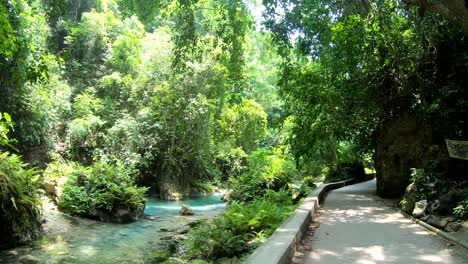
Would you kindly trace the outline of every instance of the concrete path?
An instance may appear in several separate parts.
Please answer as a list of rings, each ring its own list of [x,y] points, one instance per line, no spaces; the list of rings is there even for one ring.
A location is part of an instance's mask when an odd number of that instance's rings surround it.
[[[354,185],[331,191],[312,226],[316,227],[313,234],[306,235],[301,257],[295,258],[294,262],[310,264],[314,263],[327,264],[337,263],[342,264],[355,264],[390,263],[406,264],[421,263],[457,263],[464,264],[468,263],[467,251],[462,248],[450,246],[440,238],[430,234],[425,229],[402,216],[396,209],[389,206],[388,202],[375,196],[376,182],[375,180]]]

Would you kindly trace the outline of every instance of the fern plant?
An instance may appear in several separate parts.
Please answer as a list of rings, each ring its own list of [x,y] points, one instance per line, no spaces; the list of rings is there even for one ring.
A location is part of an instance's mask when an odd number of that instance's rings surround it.
[[[0,154],[0,248],[13,245],[17,243],[22,243],[34,238],[41,225],[40,218],[40,202],[37,193],[39,175],[35,169],[27,169],[26,166],[17,155],[6,152]]]

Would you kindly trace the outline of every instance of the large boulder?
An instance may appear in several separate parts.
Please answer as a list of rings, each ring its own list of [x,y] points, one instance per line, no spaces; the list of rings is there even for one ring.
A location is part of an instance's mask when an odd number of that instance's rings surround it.
[[[450,214],[452,210],[456,206],[459,201],[463,199],[466,191],[462,189],[452,189],[447,193],[440,196],[438,200],[439,200],[439,205],[437,211],[441,214]]]
[[[396,198],[402,195],[409,183],[410,168],[425,168],[428,163],[432,160],[438,160],[445,164],[448,160],[448,155],[446,149],[435,144],[432,127],[417,120],[416,114],[409,111],[402,111],[402,113],[395,114],[384,123],[379,129],[377,133],[377,144],[375,160],[376,162],[377,194],[382,197],[391,198]]]
[[[182,206],[179,213],[180,215],[185,216],[193,215],[194,214],[192,209],[188,206],[186,205],[182,205]]]

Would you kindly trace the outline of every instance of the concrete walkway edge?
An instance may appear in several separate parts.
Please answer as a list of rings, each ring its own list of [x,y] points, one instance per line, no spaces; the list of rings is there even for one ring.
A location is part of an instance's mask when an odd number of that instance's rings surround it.
[[[403,213],[403,215],[409,218],[414,222],[418,224],[432,232],[446,239],[467,249],[468,249],[468,243],[457,238],[426,223],[418,219]]]
[[[373,179],[374,177],[359,181],[353,179],[344,181],[326,184],[318,188],[308,197],[304,201],[286,221],[271,235],[269,239],[258,248],[247,258],[246,263],[253,264],[265,263],[274,264],[281,264],[290,263],[293,257],[297,245],[301,240],[308,224],[313,217],[316,211],[323,202],[326,196],[329,191],[353,184]]]

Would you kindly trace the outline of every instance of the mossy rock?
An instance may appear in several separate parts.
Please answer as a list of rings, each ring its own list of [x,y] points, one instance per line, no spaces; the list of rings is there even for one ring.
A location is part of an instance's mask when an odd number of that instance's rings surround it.
[[[206,261],[201,259],[196,259],[192,261],[191,264],[208,264],[210,263]]]
[[[182,262],[176,259],[172,258],[169,259],[161,263],[162,264],[182,264],[185,262]]]
[[[150,254],[148,258],[150,262],[151,263],[155,264],[160,263],[165,263],[172,255],[172,253],[168,250],[163,250]]]

